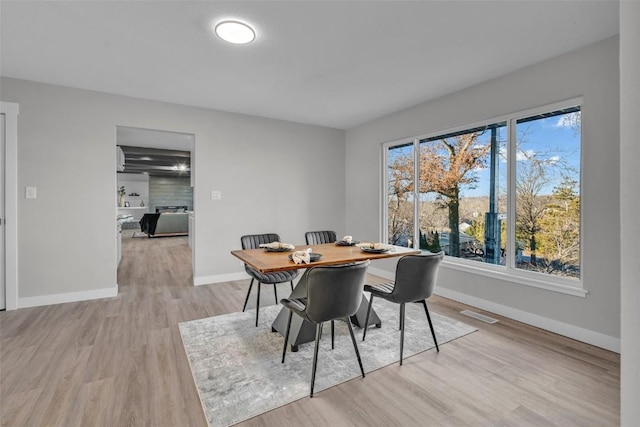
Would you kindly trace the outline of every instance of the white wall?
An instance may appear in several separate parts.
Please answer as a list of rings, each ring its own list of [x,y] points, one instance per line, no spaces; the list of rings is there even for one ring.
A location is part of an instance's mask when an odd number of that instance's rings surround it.
[[[640,145],[637,140],[640,133],[640,51],[638,44],[640,37],[640,2],[622,1],[620,6],[621,120],[621,167],[620,171],[621,183],[621,275],[622,297],[621,410],[621,425],[625,427],[640,426],[640,406],[638,400],[640,393],[640,249],[637,241],[640,234],[640,224],[637,214],[640,210],[640,171],[637,166],[640,159]]]
[[[115,167],[116,125],[181,132],[195,135],[195,172],[194,205],[196,211],[195,268],[194,280],[204,283],[243,272],[238,262],[229,252],[240,247],[240,236],[249,233],[278,232],[284,241],[303,244],[305,230],[331,228],[344,231],[344,131],[150,101],[7,78],[2,78],[1,100],[17,102],[20,106],[19,126],[18,181],[19,194],[24,194],[24,186],[37,186],[39,198],[32,200],[18,199],[19,297],[35,304],[57,300],[38,297],[59,294],[71,296],[95,295],[95,290],[116,289],[115,195],[117,190]],[[209,200],[213,189],[222,191],[222,200]]]
[[[380,143],[439,131],[583,95],[583,173],[582,190],[583,222],[583,256],[581,265],[585,288],[590,292],[586,298],[567,295],[499,280],[442,267],[439,278],[440,292],[489,307],[497,311],[564,333],[570,328],[575,336],[609,348],[618,349],[620,333],[620,275],[619,268],[620,248],[618,208],[620,204],[619,191],[619,93],[618,38],[613,38],[424,104],[388,116],[346,131],[346,157],[349,167],[346,171],[347,231],[358,238],[379,238],[381,226],[381,188]],[[394,265],[388,262],[382,268],[393,272]]]

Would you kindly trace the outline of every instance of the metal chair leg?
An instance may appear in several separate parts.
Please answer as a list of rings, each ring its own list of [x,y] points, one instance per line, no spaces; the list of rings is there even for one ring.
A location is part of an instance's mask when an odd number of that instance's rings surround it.
[[[369,321],[370,315],[373,299],[373,294],[371,294],[367,311],[365,322],[363,326],[363,336],[362,341],[365,341],[366,333]]]
[[[315,379],[317,363],[319,343],[322,329],[322,323],[316,325],[316,335],[314,351],[314,355],[312,369],[312,373],[310,391],[310,398],[312,398],[313,394]]]
[[[349,318],[347,317],[345,320],[347,324],[349,330],[356,354],[357,358],[363,378],[365,377],[365,372],[364,372],[362,363],[358,347],[356,341],[352,326]]]
[[[284,363],[285,359],[286,351],[287,348],[289,335],[293,312],[291,311],[290,311],[287,324],[284,342],[282,357],[282,362],[280,363]]]
[[[403,354],[404,334],[405,312],[405,303],[401,303],[400,306],[400,328],[401,332],[400,345],[400,365],[404,364],[403,363]]]
[[[249,297],[253,284],[254,280],[252,277],[250,284],[250,286],[247,293],[244,303],[242,311],[243,312],[245,311],[246,307]]]
[[[336,348],[335,347],[335,341],[334,337],[335,333],[335,329],[334,320],[331,320],[331,341],[332,349]]]
[[[294,288],[293,281],[290,281],[291,289],[293,292]]]
[[[279,301],[278,299],[277,292],[277,284],[274,284],[273,287],[274,287],[275,303],[277,305]]]
[[[258,281],[257,296],[256,316],[256,320],[255,324],[256,328],[258,326],[258,322],[260,303],[260,296],[261,286],[261,282]]]
[[[423,300],[423,304],[428,321],[432,335],[436,348],[437,352],[439,352],[438,342],[437,341],[435,333],[430,316],[429,312],[427,307],[426,300]]]

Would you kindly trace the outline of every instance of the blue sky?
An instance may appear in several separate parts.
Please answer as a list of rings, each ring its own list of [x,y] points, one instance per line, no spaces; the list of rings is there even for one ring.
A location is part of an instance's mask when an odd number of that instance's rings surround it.
[[[580,112],[576,112],[524,122],[517,125],[518,145],[518,164],[523,164],[528,156],[545,161],[549,167],[548,171],[556,177],[543,189],[542,194],[550,194],[561,179],[558,173],[559,169],[568,170],[573,170],[574,178],[579,184],[580,156],[580,143],[579,118]],[[489,196],[490,170],[486,168],[475,171],[479,179],[475,189],[463,188],[463,197],[470,197]],[[506,181],[506,160],[503,156],[499,163],[499,177],[501,189],[504,189]],[[498,129],[498,136],[501,154],[506,152],[506,126]],[[395,154],[411,152],[412,146],[390,150],[390,158]],[[490,133],[480,136],[479,142],[484,144],[489,142]]]
[[[555,173],[556,179],[549,183],[543,190],[543,194],[550,194],[561,179],[558,172],[561,168],[566,171],[572,169],[576,179],[579,183],[580,156],[580,135],[572,125],[576,112],[565,115],[546,118],[522,123],[517,126],[518,143],[517,164],[527,161],[527,157],[534,157],[539,160],[545,160],[548,165],[551,174]],[[463,197],[489,196],[489,188],[490,172],[488,168],[475,171],[479,178],[477,189],[464,189]],[[502,189],[506,183],[506,159],[502,157],[499,166],[499,178]],[[506,152],[506,127],[499,129],[499,139],[501,143],[501,153]]]

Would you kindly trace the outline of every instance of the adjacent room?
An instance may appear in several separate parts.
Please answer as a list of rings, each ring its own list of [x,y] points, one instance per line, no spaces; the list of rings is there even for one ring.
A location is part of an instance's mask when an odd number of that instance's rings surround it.
[[[638,222],[640,81],[640,3],[631,1],[385,1],[199,2],[0,1],[1,192],[0,197],[0,424],[44,426],[133,425],[176,426],[480,426],[637,426],[640,422],[640,309]]]

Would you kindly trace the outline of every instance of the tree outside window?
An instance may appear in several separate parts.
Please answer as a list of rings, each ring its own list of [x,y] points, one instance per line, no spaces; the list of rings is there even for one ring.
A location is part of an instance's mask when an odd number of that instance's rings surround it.
[[[576,278],[580,277],[580,175],[581,117],[579,105],[543,113],[421,139],[386,147],[387,171],[387,237],[389,243],[407,246],[417,246],[422,250],[436,251],[443,249],[448,256],[552,275]],[[514,181],[510,183],[506,165],[515,168]],[[507,122],[514,129],[515,141],[509,141]],[[514,212],[508,212],[509,198],[513,200]],[[509,225],[508,218],[514,218],[514,223]],[[509,237],[511,229],[515,238]]]

